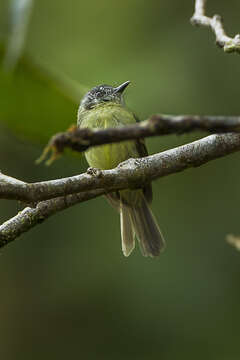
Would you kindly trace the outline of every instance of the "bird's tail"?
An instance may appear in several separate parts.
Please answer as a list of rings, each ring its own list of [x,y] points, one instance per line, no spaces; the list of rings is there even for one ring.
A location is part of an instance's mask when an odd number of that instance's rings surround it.
[[[129,256],[135,246],[134,233],[138,239],[140,245],[141,251],[144,256],[149,256],[153,257],[158,256],[165,246],[165,242],[154,216],[144,196],[141,196],[141,200],[136,206],[126,204],[120,199],[120,217],[121,227],[122,249],[125,256]]]

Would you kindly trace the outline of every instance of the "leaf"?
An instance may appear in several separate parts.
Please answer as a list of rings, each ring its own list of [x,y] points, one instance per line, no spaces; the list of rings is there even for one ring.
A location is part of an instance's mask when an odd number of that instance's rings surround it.
[[[76,116],[78,105],[80,99],[87,89],[84,87],[62,75],[60,75],[55,72],[47,70],[43,67],[35,63],[25,55],[19,61],[13,72],[9,72],[0,65],[0,123],[7,125],[13,132],[19,136],[28,138],[36,142],[42,142],[46,143],[51,136],[57,132],[66,130],[71,124],[76,122]],[[0,48],[0,61],[4,56],[3,48]]]
[[[33,5],[33,0],[12,0],[9,5],[9,10],[8,8],[9,16],[9,27],[8,42],[4,62],[5,66],[9,69],[13,69],[17,63],[19,58],[21,55],[24,47],[28,26],[32,11]]]

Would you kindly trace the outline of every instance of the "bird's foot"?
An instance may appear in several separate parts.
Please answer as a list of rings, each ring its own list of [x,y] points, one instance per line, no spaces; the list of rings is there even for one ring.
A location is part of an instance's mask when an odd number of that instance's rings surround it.
[[[87,174],[92,175],[90,176],[98,177],[98,178],[102,176],[102,170],[97,168],[89,167],[87,170]]]

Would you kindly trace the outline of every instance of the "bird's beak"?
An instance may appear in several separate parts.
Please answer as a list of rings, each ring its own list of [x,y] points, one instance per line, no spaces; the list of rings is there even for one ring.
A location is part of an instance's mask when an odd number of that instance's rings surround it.
[[[125,82],[114,89],[114,93],[122,93],[125,89],[130,83],[130,81],[127,81]]]

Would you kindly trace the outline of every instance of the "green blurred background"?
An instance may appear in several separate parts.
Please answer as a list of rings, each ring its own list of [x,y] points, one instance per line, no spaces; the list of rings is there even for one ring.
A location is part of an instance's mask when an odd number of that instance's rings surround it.
[[[240,234],[239,211],[240,196],[239,181],[239,153],[200,167],[161,179],[153,184],[154,192],[153,210],[165,235],[168,247],[158,260],[142,257],[138,249],[127,259],[122,256],[120,245],[119,217],[102,197],[79,205],[58,214],[1,250],[0,265],[0,355],[3,360],[22,359],[130,359],[201,359],[238,360],[240,355],[239,342],[240,254],[225,242],[226,233]],[[35,1],[26,39],[25,50],[33,60],[56,74],[62,73],[80,84],[80,92],[101,83],[117,84],[130,79],[132,84],[126,92],[126,102],[143,120],[152,113],[239,114],[239,95],[240,57],[235,54],[227,55],[215,46],[213,36],[209,30],[192,27],[188,22],[193,10],[193,1],[122,0],[118,1],[41,0]],[[66,156],[49,167],[34,165],[50,135],[63,130],[76,121],[77,106],[66,91],[51,81],[43,70],[37,71],[30,60],[22,60],[14,75],[0,71],[0,168],[2,172],[26,181],[39,181],[73,175],[85,171],[87,165],[84,159]],[[222,2],[209,0],[208,13],[218,12],[223,15],[227,32],[232,35],[240,30],[240,5],[238,1]],[[203,134],[171,136],[147,140],[150,153],[157,152],[197,139]],[[0,200],[0,223],[22,210],[22,205],[15,202]],[[3,39],[9,28],[8,8],[10,1],[0,0],[0,32]]]

